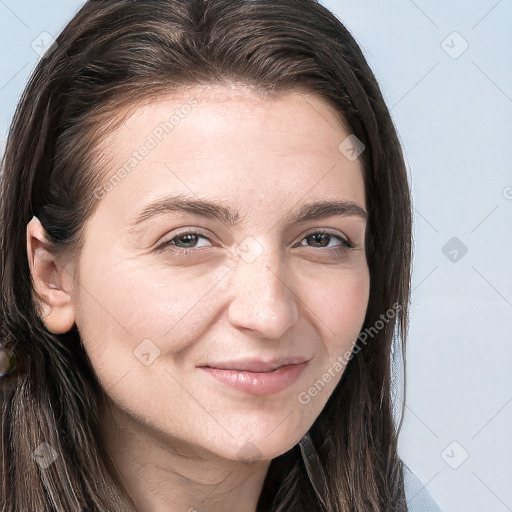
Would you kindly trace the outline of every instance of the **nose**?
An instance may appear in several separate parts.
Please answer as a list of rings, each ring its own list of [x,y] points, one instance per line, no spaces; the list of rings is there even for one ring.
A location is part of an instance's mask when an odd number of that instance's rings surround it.
[[[240,259],[233,271],[229,284],[230,298],[228,313],[230,324],[239,329],[245,329],[255,332],[258,336],[271,339],[277,339],[283,336],[285,332],[297,323],[299,316],[298,299],[293,290],[293,284],[283,271],[283,266],[279,258],[271,258],[261,255],[255,260],[250,263]]]

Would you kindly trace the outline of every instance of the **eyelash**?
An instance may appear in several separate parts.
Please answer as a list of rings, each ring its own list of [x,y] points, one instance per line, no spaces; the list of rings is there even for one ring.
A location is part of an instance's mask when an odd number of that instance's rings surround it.
[[[208,237],[199,232],[190,230],[191,231],[185,231],[176,235],[171,239],[164,242],[157,246],[155,250],[158,252],[162,252],[166,250],[170,250],[173,252],[183,255],[189,255],[201,249],[193,248],[184,249],[178,247],[173,243],[176,239],[190,235],[196,235],[210,241]],[[340,255],[348,249],[353,249],[354,247],[349,240],[328,231],[318,230],[306,234],[301,241],[301,242],[307,238],[316,235],[327,235],[332,238],[336,238],[342,243],[334,248],[324,248],[320,247],[316,249],[327,249],[335,255]]]

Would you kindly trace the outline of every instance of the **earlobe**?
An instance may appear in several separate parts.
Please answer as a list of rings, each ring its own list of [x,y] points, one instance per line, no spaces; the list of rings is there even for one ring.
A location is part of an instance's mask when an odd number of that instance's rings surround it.
[[[33,283],[34,297],[42,312],[42,319],[47,329],[56,334],[62,334],[71,330],[75,322],[75,312],[71,294],[73,281],[72,276],[59,259],[50,249],[44,228],[35,215],[27,225],[27,256]]]

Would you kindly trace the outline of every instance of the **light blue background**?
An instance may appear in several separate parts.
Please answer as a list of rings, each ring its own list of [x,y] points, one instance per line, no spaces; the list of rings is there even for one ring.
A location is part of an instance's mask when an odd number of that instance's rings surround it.
[[[324,4],[335,12],[356,37],[379,81],[401,137],[409,168],[415,208],[415,249],[411,325],[407,361],[407,403],[400,443],[401,455],[446,512],[503,512],[512,510],[512,289],[512,0],[429,1],[397,1],[325,0]],[[0,0],[0,36],[2,45],[0,75],[0,134],[3,148],[11,116],[26,81],[39,56],[30,46],[43,31],[55,36],[84,2],[80,0]],[[457,262],[450,261],[441,248],[455,236],[469,249]]]

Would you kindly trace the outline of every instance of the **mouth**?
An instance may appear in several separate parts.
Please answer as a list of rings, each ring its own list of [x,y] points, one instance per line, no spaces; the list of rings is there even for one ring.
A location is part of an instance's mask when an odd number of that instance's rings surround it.
[[[307,366],[308,361],[304,361],[293,363],[285,362],[281,364],[275,363],[247,362],[244,364],[233,364],[228,367],[223,368],[218,366],[203,366],[199,367],[222,384],[246,393],[262,396],[276,394],[295,383]]]
[[[308,359],[302,356],[293,356],[287,358],[275,359],[271,361],[266,361],[255,359],[250,359],[237,361],[213,363],[201,366],[203,368],[209,368],[223,370],[229,370],[242,372],[261,373],[268,373],[273,372],[283,367],[299,365],[308,362]]]

